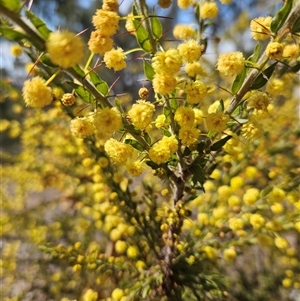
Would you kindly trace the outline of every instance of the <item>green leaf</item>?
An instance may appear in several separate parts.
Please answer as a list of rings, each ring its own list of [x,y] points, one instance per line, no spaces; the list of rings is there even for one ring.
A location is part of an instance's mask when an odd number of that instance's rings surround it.
[[[224,112],[224,102],[221,98],[221,100],[219,100],[219,105],[216,111],[217,112]]]
[[[90,78],[92,82],[100,93],[105,96],[108,94],[109,88],[106,82],[100,78],[96,72],[94,71],[93,71],[89,73],[90,77]]]
[[[162,35],[162,29],[163,31],[162,25],[159,19],[155,16],[151,17],[152,28],[153,34],[157,39],[160,39]]]
[[[260,197],[262,198],[268,195],[273,189],[273,187],[268,187],[264,189],[260,192]]]
[[[0,4],[2,5],[11,11],[15,12],[19,12],[19,11],[21,8],[21,1],[19,0],[0,0]]]
[[[138,17],[133,19],[133,24],[136,30],[136,37],[137,41],[140,46],[144,51],[149,53],[152,52],[152,46],[150,41],[150,37],[148,32],[144,27],[142,23],[142,19],[140,18],[137,10],[134,4],[133,6],[133,11],[132,9],[133,15],[133,16]]]
[[[165,130],[163,130],[163,135],[167,137],[171,137],[173,135],[169,132],[171,131]]]
[[[153,169],[154,169],[154,170],[159,168],[159,165],[149,160],[145,161],[145,163]]]
[[[277,13],[273,19],[271,23],[270,28],[273,33],[277,33],[278,30],[282,27],[286,20],[288,16],[291,11],[293,4],[293,0],[286,0],[283,6]]]
[[[292,27],[291,33],[292,32],[294,34],[296,34],[300,32],[300,16],[294,23]]]
[[[149,79],[151,81],[153,80],[155,73],[154,69],[153,69],[152,65],[151,65],[145,60],[143,60],[144,74],[146,75],[147,79]]]
[[[255,90],[259,89],[265,85],[273,73],[278,62],[275,62],[266,69],[263,71],[261,73],[255,80],[252,84],[250,88],[251,90]]]
[[[89,103],[94,103],[95,101],[95,100],[92,94],[86,89],[81,85],[76,84],[73,82],[68,81],[67,83],[74,89],[79,97],[81,97],[84,102]]]
[[[147,285],[143,288],[142,293],[141,295],[144,300],[147,296],[150,290],[150,285]]]
[[[144,152],[144,147],[137,141],[133,139],[125,139],[124,143],[127,144],[131,145],[133,147],[138,150],[142,152],[143,150]]]
[[[193,180],[196,184],[198,182],[202,183],[205,182],[207,178],[202,168],[198,163],[197,165],[193,166],[192,169],[193,176]]]
[[[221,149],[232,136],[228,135],[230,136],[227,136],[216,142],[211,145],[210,150],[213,151],[217,151]]]
[[[38,31],[42,37],[46,40],[47,40],[49,35],[51,32],[51,30],[49,30],[44,22],[34,14],[30,11],[26,11],[26,15],[30,20],[31,22]]]
[[[255,46],[253,54],[250,56],[249,57],[247,60],[255,63],[258,61],[260,54],[261,49],[261,45],[260,42],[257,42],[257,44]]]
[[[239,73],[236,77],[233,82],[231,87],[231,91],[233,95],[236,95],[239,90],[241,87],[245,79],[247,72],[246,73],[247,68],[245,66],[243,70],[240,74]]]
[[[176,98],[171,98],[170,101],[170,105],[173,111],[174,110],[175,111],[178,107],[178,102]]]
[[[146,132],[144,132],[144,138],[146,142],[150,145],[151,143],[151,139],[150,135]]]
[[[85,76],[85,73],[82,68],[78,65],[76,65],[73,67],[71,68],[82,78],[86,77]]]
[[[28,38],[25,34],[7,27],[2,27],[1,25],[0,30],[0,35],[4,37],[9,40],[16,41],[17,41],[24,39],[28,39]]]

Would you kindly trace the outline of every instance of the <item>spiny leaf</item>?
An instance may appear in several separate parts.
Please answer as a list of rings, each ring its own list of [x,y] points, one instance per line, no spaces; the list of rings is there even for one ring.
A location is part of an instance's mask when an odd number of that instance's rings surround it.
[[[221,149],[232,136],[228,135],[230,136],[227,136],[216,142],[211,145],[210,150],[213,151],[217,151]]]
[[[247,68],[245,66],[243,70],[240,74],[239,73],[236,77],[233,82],[231,87],[231,91],[233,95],[236,95],[239,90],[241,87],[245,79],[246,75],[247,71],[246,73]]]
[[[86,89],[82,86],[69,81],[70,82],[66,82],[74,89],[76,89],[75,90],[79,97],[81,97],[83,101],[87,103],[91,103],[95,102],[95,100],[92,94]]]
[[[282,27],[286,20],[288,16],[291,11],[293,4],[293,0],[286,0],[283,6],[277,13],[273,19],[271,23],[270,28],[273,33],[277,33],[278,30]]]
[[[154,69],[153,69],[152,65],[151,65],[145,60],[143,60],[144,74],[146,75],[147,79],[151,80],[152,81],[154,77],[155,73]]]
[[[2,27],[1,25],[0,30],[0,35],[4,37],[9,40],[16,41],[17,41],[24,39],[28,39],[28,38],[25,34],[7,27]]]
[[[273,73],[278,62],[275,62],[266,69],[257,77],[253,83],[250,88],[251,90],[255,90],[259,89],[265,85]]]
[[[17,12],[21,9],[21,1],[19,0],[0,0],[0,4],[4,6],[6,8],[10,10],[10,11]]]
[[[144,147],[137,141],[133,139],[125,139],[124,143],[127,144],[131,145],[133,147],[138,150],[142,152],[143,150],[144,152]]]
[[[45,40],[47,40],[49,35],[51,32],[51,30],[49,30],[44,22],[34,14],[30,11],[26,11],[26,15],[30,20],[32,24],[33,24],[40,34]]]
[[[258,61],[259,57],[260,56],[261,46],[260,42],[257,42],[257,44],[255,46],[253,54],[250,56],[249,57],[247,60],[255,63],[256,62]]]
[[[150,145],[151,143],[151,139],[150,135],[146,132],[144,132],[144,138],[146,142]]]
[[[152,28],[153,34],[157,39],[160,39],[162,35],[162,29],[163,31],[162,25],[160,21],[156,16],[152,16],[151,19]]]
[[[106,82],[100,78],[98,74],[94,71],[93,71],[89,73],[90,77],[90,78],[92,82],[100,93],[105,96],[108,94],[109,88]]]
[[[221,100],[219,100],[219,105],[216,111],[217,112],[224,112],[224,102],[221,98]]]

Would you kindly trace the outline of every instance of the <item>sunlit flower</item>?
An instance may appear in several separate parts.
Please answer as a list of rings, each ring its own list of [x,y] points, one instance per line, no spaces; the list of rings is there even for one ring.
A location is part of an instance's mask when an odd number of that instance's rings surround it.
[[[50,104],[52,101],[52,95],[51,90],[50,88],[46,86],[46,83],[44,79],[38,76],[24,82],[23,91],[22,89],[23,94],[23,98],[27,106],[33,107],[36,108],[41,108],[45,106]]]
[[[100,30],[104,35],[110,36],[115,34],[119,28],[119,21],[120,17],[116,12],[112,11],[107,11],[102,9],[98,9],[92,19],[92,21],[96,29]]]
[[[187,103],[192,104],[199,104],[207,94],[207,88],[203,82],[199,80],[197,80],[195,81],[190,82],[185,86],[184,90],[186,94],[186,99]]]
[[[204,4],[200,6],[200,17],[203,19],[213,19],[217,16],[218,12],[218,7],[216,3],[214,2],[205,2]]]
[[[190,63],[199,59],[201,55],[202,49],[201,45],[195,40],[192,39],[182,44],[179,44],[178,49],[179,53],[185,61],[189,62]]]
[[[165,52],[157,52],[155,55],[152,59],[152,65],[157,75],[158,74],[167,74],[172,75],[178,72],[180,69],[182,65],[182,59],[177,49],[175,49],[171,48]]]
[[[71,93],[66,93],[62,96],[61,100],[62,104],[66,106],[72,106],[75,102],[76,101],[75,96]]]
[[[178,24],[174,27],[173,32],[173,34],[175,38],[184,40],[188,40],[188,39],[196,37],[195,36],[195,29],[194,29],[190,26],[183,24]]]
[[[260,110],[267,111],[267,108],[269,104],[270,104],[272,99],[271,98],[267,93],[258,91],[256,90],[257,91],[253,91],[247,101],[248,106],[255,108],[256,110]]]
[[[128,114],[133,125],[138,128],[143,130],[144,129],[152,122],[152,117],[155,110],[155,106],[151,103],[143,100],[138,100],[136,104],[133,104],[131,108],[128,112]]]
[[[251,32],[252,36],[255,40],[264,40],[270,38],[271,34],[270,30],[270,26],[272,21],[272,17],[271,16],[267,16],[265,17],[261,17],[251,20],[250,25]]]
[[[156,74],[154,77],[153,82],[152,82],[155,93],[162,94],[167,94],[172,92],[176,87],[177,81],[175,77],[171,74]]]
[[[117,49],[113,49],[105,53],[103,59],[107,67],[107,68],[111,69],[111,68],[115,70],[116,71],[122,70],[122,69],[126,68],[126,56],[122,48],[118,47]]]
[[[23,52],[23,50],[21,46],[19,45],[13,45],[11,48],[11,53],[16,57],[20,56]]]
[[[243,56],[242,52],[231,52],[229,53],[224,53],[219,56],[216,68],[222,74],[226,76],[233,76],[238,75],[242,71],[244,67],[245,59]]]
[[[140,176],[143,172],[145,168],[144,163],[140,161],[133,161],[126,164],[126,168],[128,172],[131,176],[136,177]]]
[[[285,45],[283,51],[283,55],[282,53],[283,58],[286,58],[291,60],[293,59],[297,59],[300,55],[300,49],[299,45],[295,44],[287,44],[289,45]]]
[[[90,38],[88,42],[88,46],[90,51],[94,53],[98,53],[98,54],[102,55],[106,52],[111,50],[113,47],[113,41],[111,37],[104,34],[102,31],[96,30],[97,31],[92,31]]]
[[[196,76],[203,77],[207,75],[207,72],[205,68],[201,66],[200,62],[194,62],[190,63],[187,63],[185,67],[185,72],[186,72],[188,76],[193,77],[198,77]]]
[[[175,113],[174,118],[181,127],[187,126],[188,127],[192,127],[194,123],[195,115],[195,114],[192,108],[181,106],[175,111]]]
[[[118,0],[104,0],[102,5],[102,9],[105,11],[117,12],[119,7],[119,5]]]
[[[189,146],[194,144],[198,141],[200,134],[201,133],[199,129],[192,127],[181,127],[181,129],[179,131],[179,138],[181,141],[183,145]]]
[[[70,129],[72,133],[75,137],[82,139],[94,134],[95,129],[89,118],[85,117],[81,117],[83,118],[76,118],[72,120],[71,119]]]
[[[205,120],[207,128],[211,131],[221,132],[225,130],[227,127],[227,123],[229,120],[229,116],[224,114],[223,112],[216,112],[214,113],[208,114]]]
[[[48,52],[53,63],[58,65],[63,68],[68,68],[80,63],[83,58],[84,54],[84,44],[80,36],[76,35],[68,30],[61,31],[51,32],[46,43],[46,48]]]
[[[193,4],[193,0],[178,0],[177,3],[179,8],[182,9],[187,9]]]
[[[275,42],[270,42],[267,46],[266,51],[266,55],[271,59],[276,60],[278,59],[279,61],[282,57],[283,53],[283,45],[281,43]]]

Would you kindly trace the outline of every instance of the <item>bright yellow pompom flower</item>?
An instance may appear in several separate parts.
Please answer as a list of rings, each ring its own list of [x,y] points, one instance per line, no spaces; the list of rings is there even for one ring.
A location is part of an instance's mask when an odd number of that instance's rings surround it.
[[[59,31],[50,33],[49,37],[46,43],[46,48],[48,52],[53,63],[54,63],[65,69],[73,66],[81,62],[83,58],[84,54],[84,44],[81,38],[74,33],[67,30]]]
[[[35,77],[30,80],[26,80],[24,83],[23,89],[22,91],[24,100],[27,106],[37,108],[41,108],[45,106],[50,104],[52,101],[52,93],[50,88],[46,86],[46,83],[44,79],[38,76],[36,77]]]

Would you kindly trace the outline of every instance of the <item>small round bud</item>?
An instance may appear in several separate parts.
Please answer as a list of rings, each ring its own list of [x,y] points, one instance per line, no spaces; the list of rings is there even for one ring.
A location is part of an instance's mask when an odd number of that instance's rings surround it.
[[[138,93],[140,98],[144,100],[146,100],[148,98],[149,94],[149,90],[147,88],[143,87],[141,88],[140,88]]]
[[[66,93],[62,96],[61,101],[62,102],[64,106],[72,106],[75,102],[75,96],[71,93]]]

